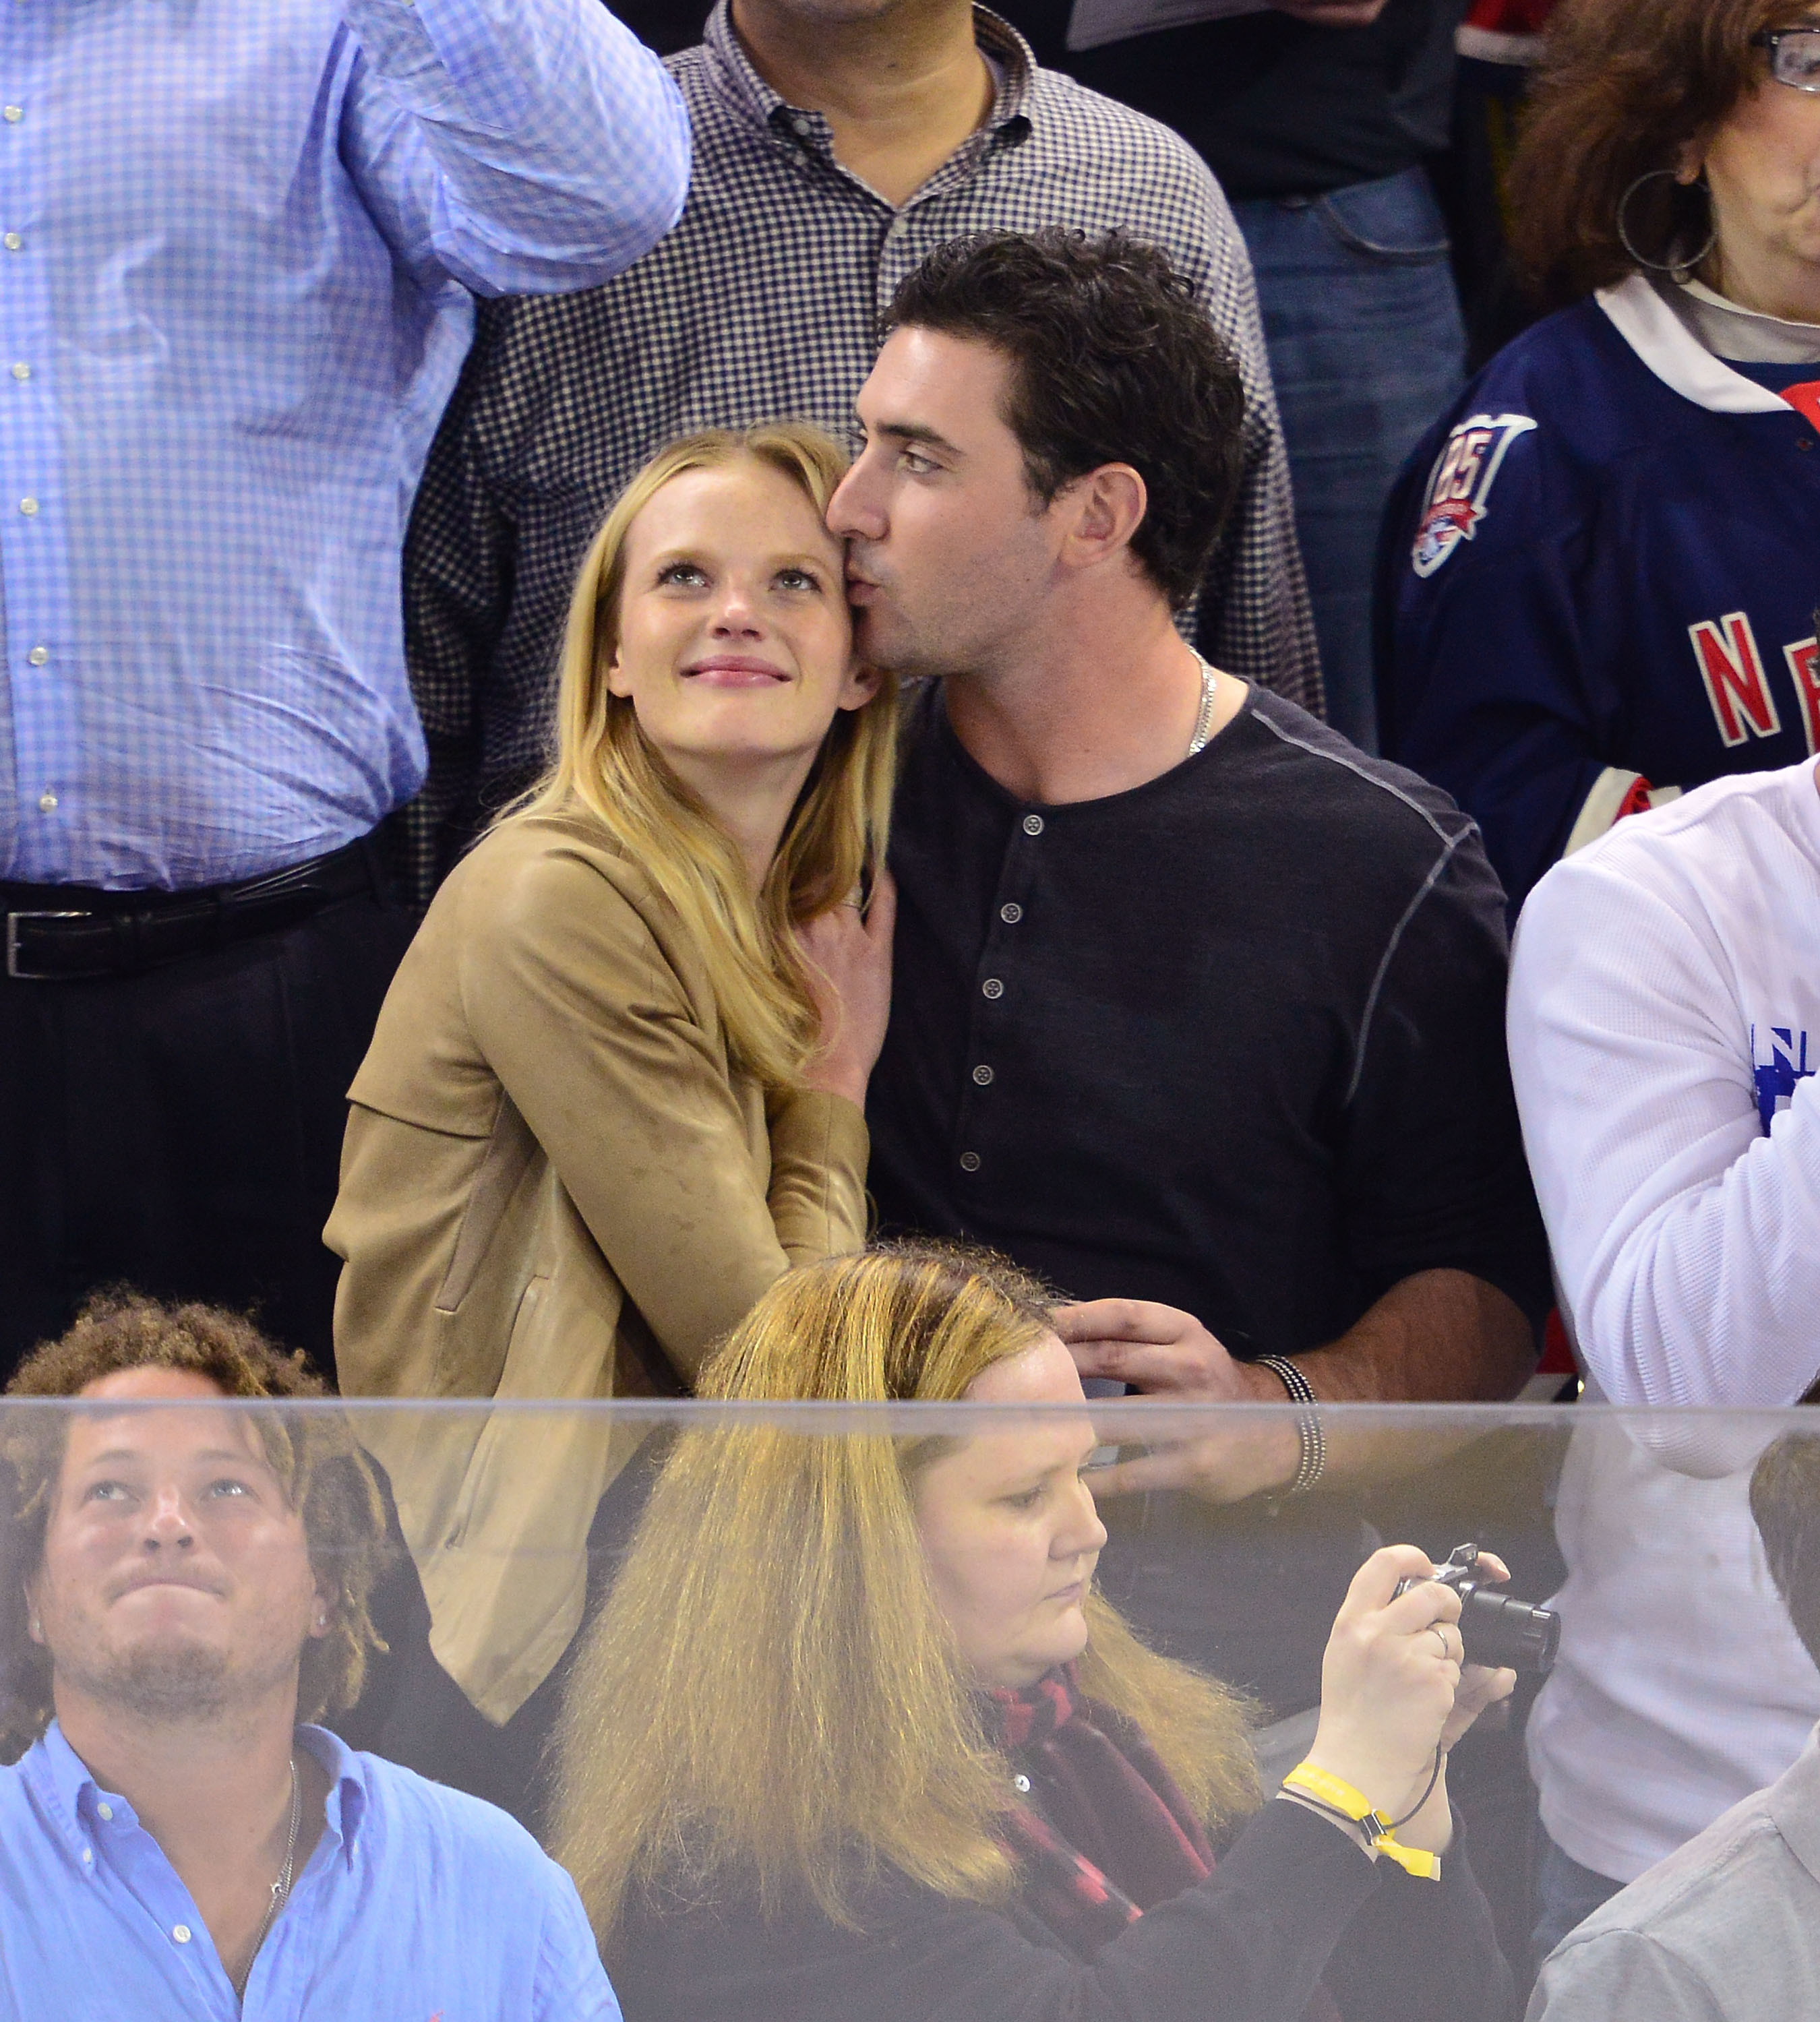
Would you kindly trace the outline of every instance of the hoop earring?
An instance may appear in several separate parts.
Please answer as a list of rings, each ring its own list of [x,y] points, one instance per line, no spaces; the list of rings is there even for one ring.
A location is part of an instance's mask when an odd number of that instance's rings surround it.
[[[1702,264],[1716,247],[1719,235],[1716,217],[1712,221],[1708,241],[1696,254],[1672,261],[1658,261],[1645,257],[1635,246],[1628,228],[1627,215],[1629,205],[1639,191],[1649,183],[1663,177],[1678,181],[1674,170],[1662,169],[1646,172],[1635,179],[1621,197],[1617,210],[1616,228],[1622,248],[1641,269],[1677,276],[1691,272]]]

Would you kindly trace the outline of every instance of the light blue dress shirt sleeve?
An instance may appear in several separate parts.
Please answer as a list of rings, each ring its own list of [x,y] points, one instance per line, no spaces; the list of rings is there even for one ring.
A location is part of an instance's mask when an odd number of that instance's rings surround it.
[[[364,60],[348,103],[349,167],[397,256],[418,272],[434,265],[481,294],[568,290],[608,279],[649,247],[677,221],[688,192],[689,127],[679,93],[664,68],[598,0],[342,0]]]

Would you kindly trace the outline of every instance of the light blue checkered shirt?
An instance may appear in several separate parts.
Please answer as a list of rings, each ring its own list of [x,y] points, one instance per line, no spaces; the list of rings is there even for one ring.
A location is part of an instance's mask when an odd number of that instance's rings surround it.
[[[581,289],[610,277],[657,241],[679,212],[689,173],[687,117],[666,73],[596,0],[0,0],[0,878],[181,889],[261,874],[329,852],[361,835],[417,789],[425,752],[404,671],[399,575],[404,525],[430,436],[470,340],[472,295]]]

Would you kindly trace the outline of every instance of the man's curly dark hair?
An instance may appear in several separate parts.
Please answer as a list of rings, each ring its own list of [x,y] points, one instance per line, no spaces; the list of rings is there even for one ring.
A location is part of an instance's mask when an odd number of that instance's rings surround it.
[[[67,1334],[36,1349],[20,1365],[0,1401],[0,1763],[16,1760],[45,1731],[53,1712],[49,1654],[27,1637],[26,1586],[42,1561],[49,1518],[66,1450],[71,1411],[39,1400],[75,1398],[87,1385],[121,1371],[150,1368],[188,1371],[210,1379],[230,1400],[323,1400],[329,1394],[301,1353],[280,1351],[244,1317],[196,1303],[173,1307],[130,1292],[105,1292],[90,1299]],[[355,1441],[342,1412],[319,1407],[255,1414],[267,1459],[303,1522],[312,1571],[328,1603],[329,1633],[305,1644],[300,1680],[298,1718],[309,1721],[352,1705],[359,1695],[370,1655],[385,1648],[369,1612],[372,1592],[391,1559],[383,1502],[371,1465]]]
[[[1005,421],[1021,446],[1030,491],[1046,506],[1069,484],[1106,463],[1128,463],[1143,477],[1149,502],[1131,548],[1175,610],[1186,606],[1199,589],[1243,487],[1246,464],[1245,399],[1237,360],[1184,278],[1162,250],[1116,232],[1098,238],[1054,226],[1030,233],[984,233],[940,246],[898,288],[883,319],[882,334],[912,327],[992,345],[1012,367]]]

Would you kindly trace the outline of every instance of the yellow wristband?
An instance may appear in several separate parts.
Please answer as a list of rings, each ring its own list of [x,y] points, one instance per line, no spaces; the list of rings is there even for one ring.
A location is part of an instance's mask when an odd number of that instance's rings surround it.
[[[1395,1839],[1391,1823],[1354,1786],[1306,1761],[1284,1778],[1284,1787],[1299,1789],[1358,1824],[1374,1850],[1390,1858],[1413,1877],[1439,1880],[1440,1857],[1428,1851],[1407,1847]]]

